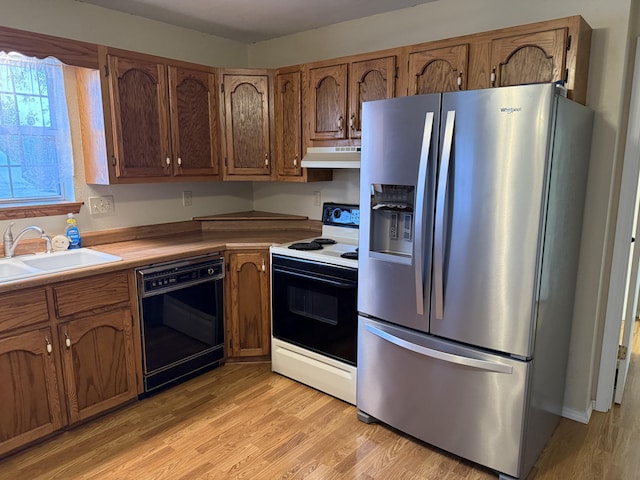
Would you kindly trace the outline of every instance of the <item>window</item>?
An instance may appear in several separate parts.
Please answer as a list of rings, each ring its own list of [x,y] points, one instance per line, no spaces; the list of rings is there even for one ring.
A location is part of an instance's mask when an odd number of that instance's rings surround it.
[[[42,60],[11,53],[0,52],[0,207],[59,203],[73,201],[73,160],[62,63],[52,57]]]

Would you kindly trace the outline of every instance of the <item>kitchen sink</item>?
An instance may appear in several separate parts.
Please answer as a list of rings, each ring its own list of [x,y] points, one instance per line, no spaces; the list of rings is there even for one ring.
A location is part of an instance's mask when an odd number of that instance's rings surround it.
[[[120,257],[95,250],[87,248],[32,255],[22,255],[17,257],[0,259],[0,283],[6,282],[80,268],[114,262],[122,259]]]

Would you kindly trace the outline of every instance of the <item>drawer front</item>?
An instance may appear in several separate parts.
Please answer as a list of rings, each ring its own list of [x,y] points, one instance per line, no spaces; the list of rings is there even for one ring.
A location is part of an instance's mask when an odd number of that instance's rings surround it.
[[[442,341],[426,335],[360,317],[359,322],[357,384],[357,409],[406,433],[445,450],[517,478],[522,461],[526,388],[531,362],[521,362]]]
[[[34,289],[12,293],[3,294],[0,298],[0,333],[14,328],[27,326],[44,322],[49,320],[46,298],[46,294],[44,289]]]
[[[126,272],[118,272],[110,274],[101,275],[80,280],[67,282],[54,286],[53,290],[56,314],[59,318],[87,311],[124,303],[129,301],[129,293],[128,278]]]

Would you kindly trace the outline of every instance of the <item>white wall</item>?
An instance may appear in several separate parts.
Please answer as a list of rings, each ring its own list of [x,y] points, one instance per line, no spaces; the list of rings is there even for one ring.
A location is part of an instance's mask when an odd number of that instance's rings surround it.
[[[587,104],[596,111],[591,158],[581,259],[565,401],[567,415],[585,421],[590,414],[601,341],[601,330],[606,298],[610,259],[609,243],[611,238],[610,223],[611,211],[616,209],[619,181],[615,174],[621,154],[620,129],[628,47],[630,0],[612,0],[606,3],[599,0],[541,0],[534,2],[506,0],[446,0],[334,25],[249,46],[249,65],[253,67],[275,67],[324,59],[463,35],[494,29],[581,14],[593,29]],[[288,212],[308,204],[308,195],[314,190],[321,190],[325,197],[324,186],[310,184],[306,188],[296,185],[281,185],[277,195],[268,187],[254,187],[254,201],[256,205],[268,204],[270,209]],[[315,215],[315,210],[308,209],[307,214]]]

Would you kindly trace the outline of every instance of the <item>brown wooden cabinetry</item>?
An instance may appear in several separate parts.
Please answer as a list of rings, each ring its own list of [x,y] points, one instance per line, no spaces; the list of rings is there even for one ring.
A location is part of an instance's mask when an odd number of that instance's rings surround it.
[[[5,387],[0,390],[0,403],[4,411],[0,419],[0,456],[62,429],[66,425],[80,421],[135,398],[138,392],[136,381],[137,367],[134,360],[133,321],[130,298],[129,277],[125,271],[2,295],[0,302],[0,381]]]
[[[363,102],[393,97],[395,93],[396,63],[398,58],[393,54],[379,57],[365,56],[349,57],[338,63],[322,62],[307,65],[306,82],[306,96],[305,124],[307,132],[308,145],[350,144],[349,140],[359,139],[361,135],[361,114]]]
[[[225,283],[226,293],[226,313],[227,359],[231,360],[249,357],[265,357],[269,355],[270,349],[270,302],[269,279],[269,250],[258,250],[256,251],[233,251],[226,254],[227,271],[228,275]]]
[[[450,92],[459,90],[463,90],[467,88],[469,44],[463,44],[445,47],[431,48],[410,52],[408,58],[408,69],[409,73],[408,84],[408,94],[413,95]]]
[[[277,180],[296,181],[327,181],[332,180],[332,170],[301,168],[302,148],[302,95],[301,91],[302,83],[302,74],[299,66],[295,66],[277,70],[275,76],[275,90],[274,94],[275,126],[276,131],[275,140],[275,161],[277,168]]]
[[[109,49],[104,58],[103,87],[108,93],[104,107],[107,137],[108,175],[101,166],[94,165],[99,159],[84,160],[92,163],[87,170],[87,183],[104,183],[105,177],[112,183],[126,183],[150,181],[205,180],[217,179],[220,161],[220,149],[215,72],[212,68],[179,62],[171,63],[168,59]]]
[[[251,180],[261,180],[272,176],[271,148],[272,144],[272,114],[271,73],[265,70],[224,70],[222,78],[222,116],[224,120],[224,156],[225,160],[224,179]]]
[[[6,333],[0,330],[0,381],[4,387],[0,389],[0,403],[2,410],[0,417],[0,455],[4,454],[52,433],[61,428],[63,421],[56,369],[56,362],[53,350],[53,338],[50,328],[45,324],[27,331],[21,330],[11,333]],[[13,300],[28,306],[25,302],[31,295],[25,292],[19,295],[12,295],[11,301],[1,300],[2,307],[13,308]],[[42,303],[33,301],[35,317],[40,317]],[[28,309],[24,312],[29,315]]]

